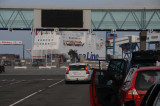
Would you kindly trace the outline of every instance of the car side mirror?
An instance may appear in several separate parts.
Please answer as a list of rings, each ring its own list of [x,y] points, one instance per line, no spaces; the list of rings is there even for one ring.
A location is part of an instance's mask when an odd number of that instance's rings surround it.
[[[136,106],[135,101],[128,101],[124,102],[124,105],[122,106]]]
[[[130,81],[127,81],[122,85],[127,86],[128,84],[129,82],[130,84]]]
[[[112,85],[113,81],[112,80],[108,80],[110,81],[107,81],[106,85],[107,83],[107,87],[108,86]]]

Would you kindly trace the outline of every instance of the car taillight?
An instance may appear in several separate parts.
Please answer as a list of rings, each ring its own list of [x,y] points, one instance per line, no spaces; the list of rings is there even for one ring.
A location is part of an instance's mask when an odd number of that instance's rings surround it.
[[[86,74],[89,74],[89,72],[87,68],[87,66],[85,66]]]
[[[66,74],[69,74],[70,66],[69,66],[66,72]]]
[[[136,89],[130,89],[127,91],[126,98],[127,99],[136,99],[140,98],[140,97],[137,92]]]

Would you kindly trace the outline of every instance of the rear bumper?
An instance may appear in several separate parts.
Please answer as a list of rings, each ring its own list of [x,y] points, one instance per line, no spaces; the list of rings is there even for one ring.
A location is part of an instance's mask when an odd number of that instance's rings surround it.
[[[90,75],[84,76],[79,76],[75,77],[77,76],[71,76],[73,77],[66,75],[65,78],[66,81],[90,81],[91,80],[89,76]]]
[[[123,100],[125,101],[121,102],[121,106],[122,106],[123,103],[130,101],[134,101],[136,105],[136,106],[140,106],[140,104],[142,100],[142,98],[138,99],[131,99]]]

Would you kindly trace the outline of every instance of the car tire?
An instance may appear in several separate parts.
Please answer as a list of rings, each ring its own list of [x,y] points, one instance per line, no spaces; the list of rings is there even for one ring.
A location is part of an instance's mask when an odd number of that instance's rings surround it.
[[[69,81],[65,81],[65,84],[69,84]]]
[[[124,103],[123,102],[122,106],[136,106],[135,101],[128,101]]]
[[[89,84],[91,84],[91,80],[86,82]]]

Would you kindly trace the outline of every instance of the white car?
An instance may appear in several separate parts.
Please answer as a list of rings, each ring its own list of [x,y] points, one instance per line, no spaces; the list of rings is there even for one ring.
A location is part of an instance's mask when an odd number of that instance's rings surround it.
[[[83,81],[90,82],[91,80],[91,78],[93,71],[87,63],[71,63],[73,64],[69,64],[69,66],[67,70],[66,69],[65,78],[65,83],[67,83],[73,81]]]

